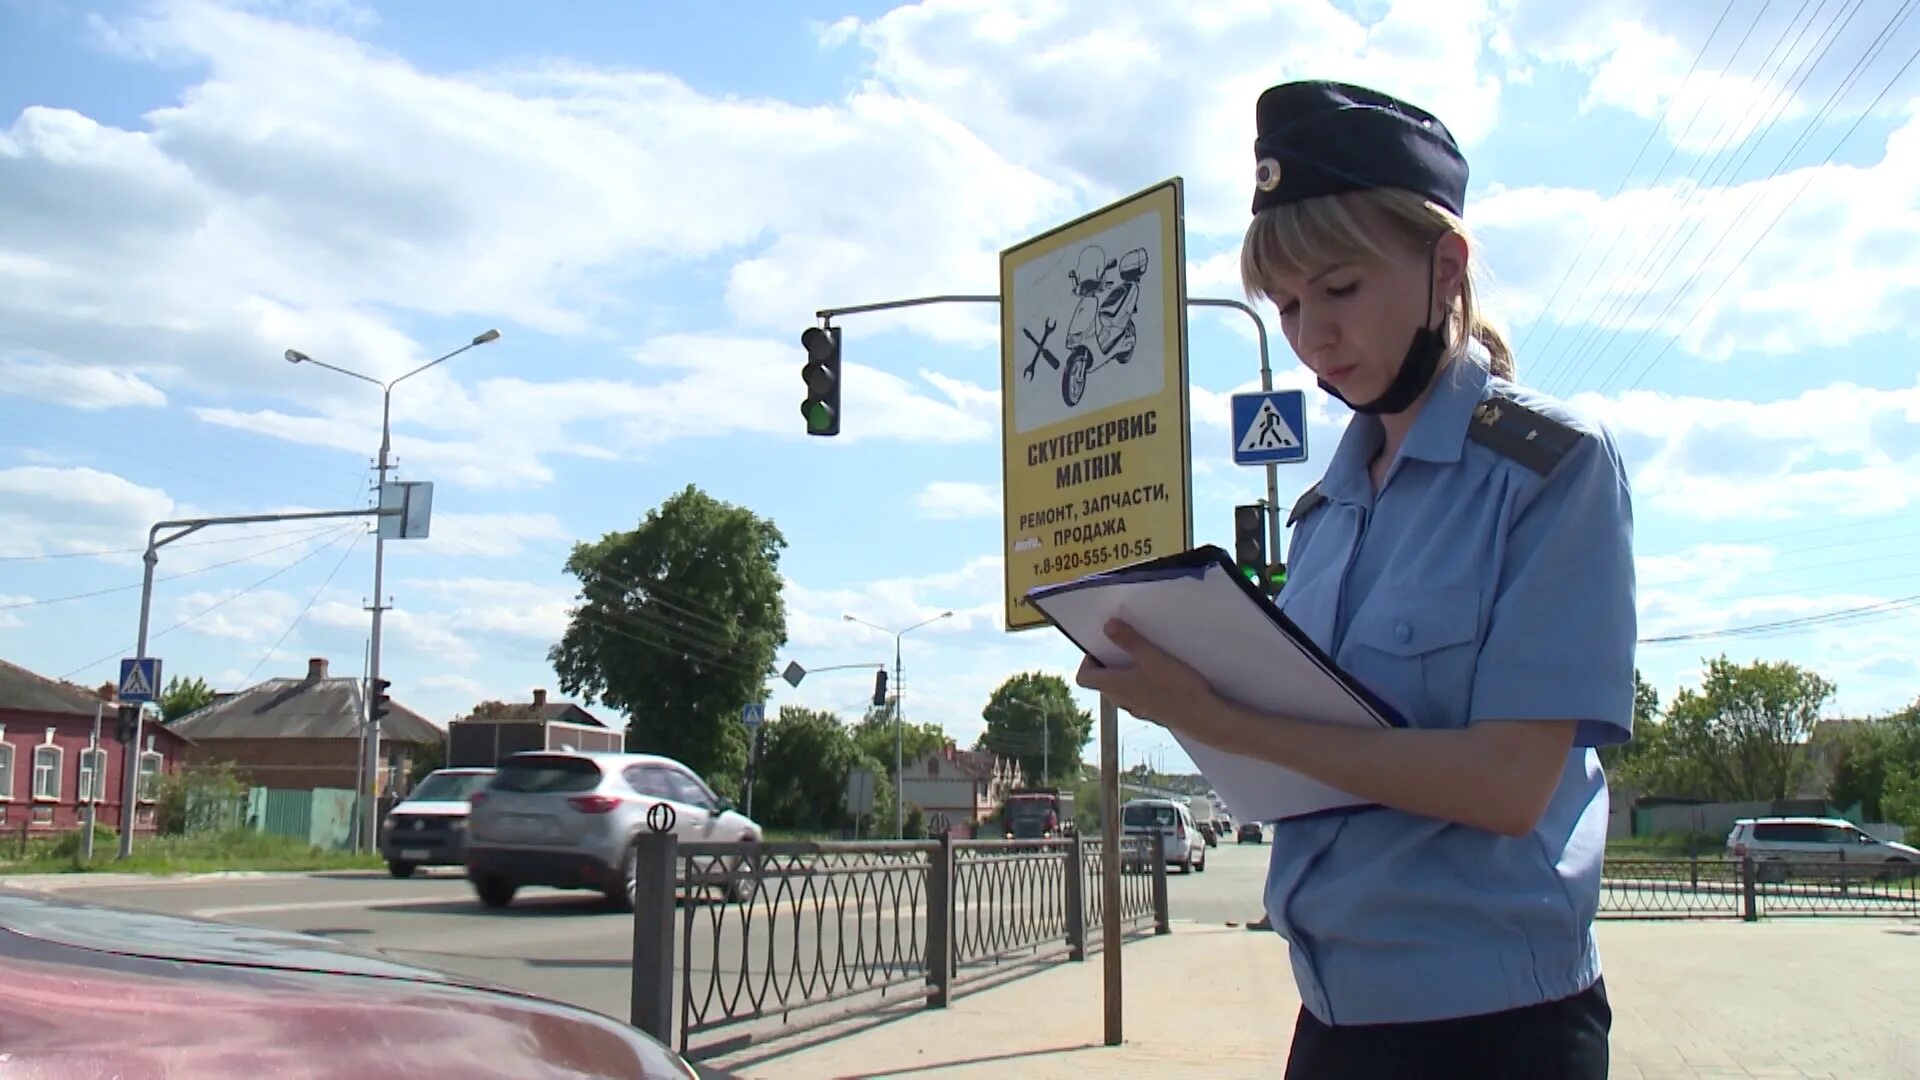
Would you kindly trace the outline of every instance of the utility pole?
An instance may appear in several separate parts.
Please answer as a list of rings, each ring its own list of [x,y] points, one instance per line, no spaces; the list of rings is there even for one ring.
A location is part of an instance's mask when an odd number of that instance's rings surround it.
[[[285,349],[284,359],[291,364],[307,363],[381,387],[383,394],[381,438],[376,465],[378,499],[384,496],[389,471],[391,440],[390,424],[392,391],[400,383],[472,348],[497,340],[501,336],[496,329],[490,329],[474,337],[469,343],[409,371],[387,382],[315,359],[296,349]],[[361,825],[362,841],[369,852],[376,847],[379,816],[380,756],[379,718],[374,708],[374,693],[363,694],[365,711],[366,731],[362,754],[366,764],[366,804]],[[383,587],[384,536],[376,531],[371,627],[367,677],[369,690],[380,685],[383,613],[391,606],[385,603]]]
[[[894,671],[894,710],[895,756],[894,784],[896,799],[896,839],[904,839],[903,750],[902,720],[903,710],[902,666],[901,640],[905,634],[933,622],[951,617],[954,613],[950,610],[898,631],[893,631],[847,614],[843,615],[843,619],[894,635],[896,644]]]
[[[377,516],[386,512],[376,507],[356,510],[247,515],[159,521],[150,528],[148,544],[143,555],[143,576],[136,649],[136,658],[147,660],[152,595],[159,548],[209,526]],[[137,794],[137,765],[144,725],[144,706],[134,706],[134,718],[127,759],[123,764],[122,804],[118,859],[131,857]],[[164,537],[159,534],[164,529],[177,530]]]
[[[95,715],[88,750],[88,763],[91,769],[92,779],[87,792],[87,804],[85,810],[85,830],[82,841],[82,862],[90,865],[93,854],[97,807],[101,790],[106,783],[105,770],[102,766],[101,733],[104,708],[104,701],[97,701]]]

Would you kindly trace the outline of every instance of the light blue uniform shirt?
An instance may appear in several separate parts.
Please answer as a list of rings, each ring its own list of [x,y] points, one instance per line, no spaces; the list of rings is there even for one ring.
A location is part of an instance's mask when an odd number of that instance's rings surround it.
[[[1576,739],[1548,809],[1531,834],[1516,838],[1383,807],[1276,823],[1264,902],[1273,925],[1286,938],[1303,1004],[1330,1025],[1420,1021],[1485,1013],[1567,997],[1588,988],[1602,972],[1592,933],[1608,817],[1608,789],[1593,747],[1626,741],[1632,729],[1636,621],[1629,485],[1613,439],[1604,428],[1552,399],[1490,376],[1479,353],[1444,367],[1377,495],[1367,473],[1383,435],[1377,418],[1355,415],[1317,488],[1324,499],[1295,523],[1280,607],[1330,655],[1416,727],[1450,729],[1505,719],[1579,720]]]

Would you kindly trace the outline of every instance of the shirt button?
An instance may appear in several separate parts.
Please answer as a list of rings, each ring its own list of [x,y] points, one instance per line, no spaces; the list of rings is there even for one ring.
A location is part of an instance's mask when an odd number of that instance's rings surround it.
[[[1406,643],[1410,641],[1413,633],[1412,628],[1406,621],[1396,622],[1394,629],[1394,634],[1396,639],[1402,643]]]

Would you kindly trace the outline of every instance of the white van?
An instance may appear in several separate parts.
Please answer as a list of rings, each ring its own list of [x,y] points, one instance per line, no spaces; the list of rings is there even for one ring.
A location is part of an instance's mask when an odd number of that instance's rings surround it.
[[[1122,837],[1146,836],[1156,829],[1161,833],[1163,858],[1166,863],[1180,867],[1182,872],[1205,872],[1206,846],[1187,804],[1169,799],[1149,798],[1129,801],[1122,806]]]
[[[1920,850],[1905,844],[1879,840],[1844,819],[1813,817],[1769,817],[1737,820],[1727,839],[1728,853],[1736,858],[1751,856],[1757,864],[1756,876],[1761,880],[1782,881],[1792,872],[1803,876],[1840,874],[1844,864],[1848,877],[1902,877],[1920,867]]]

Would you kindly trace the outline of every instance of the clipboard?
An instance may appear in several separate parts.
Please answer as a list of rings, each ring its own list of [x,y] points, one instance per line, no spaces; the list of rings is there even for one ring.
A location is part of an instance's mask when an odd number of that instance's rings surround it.
[[[1304,721],[1387,728],[1408,726],[1404,718],[1344,670],[1244,576],[1221,547],[1209,545],[1027,592],[1029,602],[1084,653],[1103,664],[1122,663],[1125,655],[1106,637],[1103,627],[1110,618],[1121,617],[1161,647],[1195,668],[1224,697],[1248,708],[1281,712]],[[1375,805],[1273,763],[1227,753],[1174,732],[1175,738],[1240,820],[1272,821],[1367,808]]]

